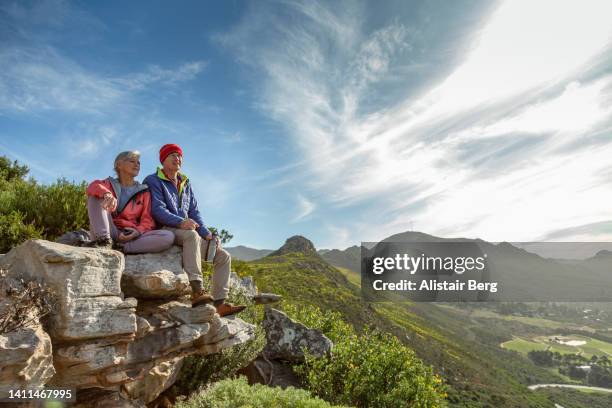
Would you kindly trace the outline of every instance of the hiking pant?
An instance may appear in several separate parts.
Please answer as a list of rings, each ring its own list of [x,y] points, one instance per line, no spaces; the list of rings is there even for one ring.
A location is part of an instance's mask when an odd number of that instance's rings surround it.
[[[183,247],[183,267],[188,276],[190,281],[202,281],[202,257],[206,250],[206,239],[200,237],[197,231],[191,230],[178,229],[170,227],[162,227],[166,230],[171,231],[175,234],[175,244]],[[231,256],[225,249],[218,247],[213,259],[213,270],[211,286],[211,294],[214,300],[226,299],[229,292],[229,284],[231,264]]]
[[[163,230],[152,230],[144,233],[132,240],[123,243],[123,252],[127,254],[146,253],[150,253],[159,252],[169,248],[174,243],[174,236],[171,231]],[[104,200],[96,197],[88,196],[88,200],[87,205],[91,231],[92,239],[96,239],[105,237],[109,237],[116,241],[120,233],[114,224],[110,213],[101,207],[101,203]]]

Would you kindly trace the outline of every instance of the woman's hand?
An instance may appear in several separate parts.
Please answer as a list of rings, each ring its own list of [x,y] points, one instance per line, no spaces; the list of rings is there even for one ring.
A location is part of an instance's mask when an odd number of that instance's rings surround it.
[[[140,231],[139,233],[136,229],[129,227],[127,227],[123,229],[123,230],[118,236],[118,241],[123,242],[127,242],[135,239],[140,236]]]
[[[117,201],[115,197],[109,192],[108,192],[104,194],[103,199],[101,205],[103,209],[109,212],[113,212],[117,207]]]

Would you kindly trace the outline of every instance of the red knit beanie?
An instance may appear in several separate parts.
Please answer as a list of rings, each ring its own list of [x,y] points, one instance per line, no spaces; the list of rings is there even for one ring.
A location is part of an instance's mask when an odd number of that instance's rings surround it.
[[[167,144],[163,146],[162,146],[160,150],[159,155],[160,163],[163,163],[167,156],[173,153],[179,153],[183,157],[183,153],[181,147],[176,144]]]

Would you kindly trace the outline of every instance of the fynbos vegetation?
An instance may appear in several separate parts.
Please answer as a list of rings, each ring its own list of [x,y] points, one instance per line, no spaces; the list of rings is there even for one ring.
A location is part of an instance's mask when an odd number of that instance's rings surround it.
[[[1,335],[38,322],[38,320],[47,316],[54,306],[53,293],[46,287],[35,281],[26,282],[22,280],[13,282],[5,279],[4,272],[0,270],[0,279],[2,279],[0,286],[0,297],[4,298],[3,305],[0,309],[0,335]]]

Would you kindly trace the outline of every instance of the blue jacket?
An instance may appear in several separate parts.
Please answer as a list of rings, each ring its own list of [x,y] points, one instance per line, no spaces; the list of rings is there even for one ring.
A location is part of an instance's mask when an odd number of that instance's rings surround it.
[[[157,172],[146,177],[143,184],[148,185],[151,196],[151,208],[152,216],[159,225],[177,228],[184,219],[189,218],[197,222],[200,226],[197,231],[201,237],[207,236],[210,232],[206,227],[203,221],[195,198],[188,179],[186,175],[180,173],[181,181],[178,190],[173,182],[167,178],[159,167]]]

